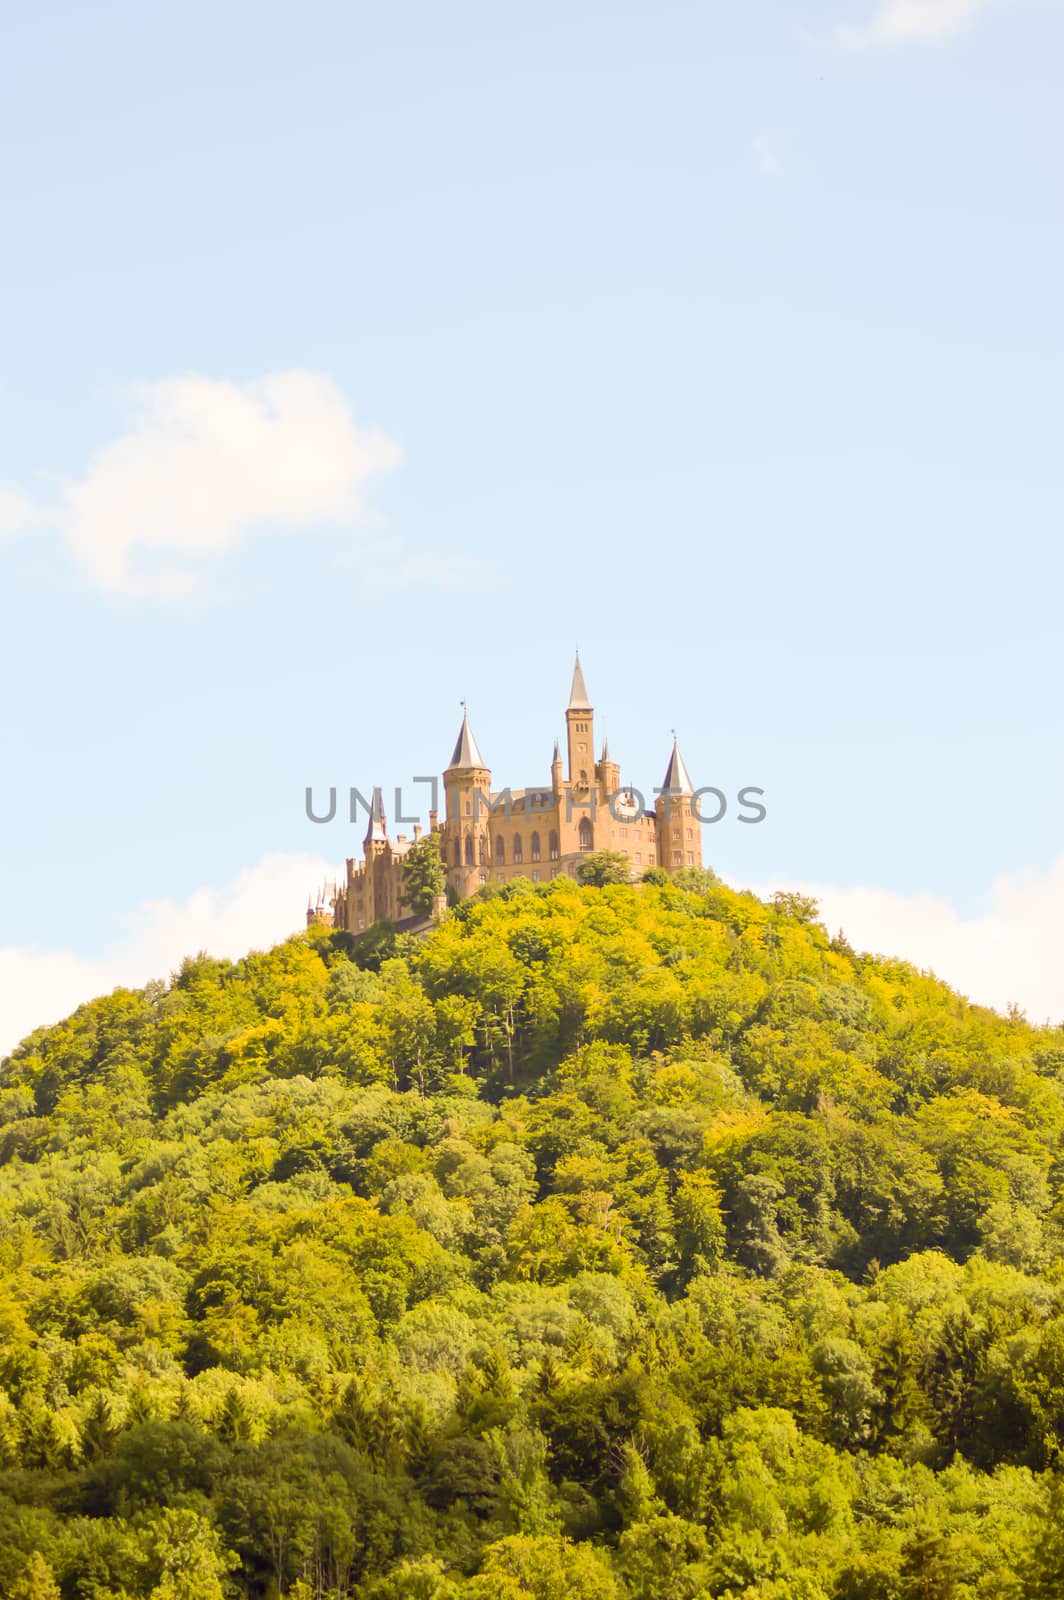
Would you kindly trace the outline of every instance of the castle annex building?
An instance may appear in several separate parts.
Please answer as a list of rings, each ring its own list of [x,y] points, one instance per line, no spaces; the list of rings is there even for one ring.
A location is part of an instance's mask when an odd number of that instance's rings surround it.
[[[468,898],[488,881],[505,882],[519,875],[543,883],[565,872],[575,877],[582,857],[603,849],[626,854],[635,877],[655,864],[670,869],[702,865],[700,832],[692,783],[675,739],[663,783],[652,810],[645,808],[637,791],[622,787],[620,768],[604,742],[599,760],[594,759],[594,714],[577,654],[566,716],[566,752],[564,764],[559,743],[555,743],[548,784],[492,790],[492,776],[465,714],[444,779],[445,819],[430,811],[430,832],[438,834],[450,900]],[[422,829],[391,839],[377,789],[364,842],[364,860],[348,859],[344,885],[327,887],[309,907],[306,919],[357,934],[381,917],[398,923],[409,915],[403,903],[403,862]]]

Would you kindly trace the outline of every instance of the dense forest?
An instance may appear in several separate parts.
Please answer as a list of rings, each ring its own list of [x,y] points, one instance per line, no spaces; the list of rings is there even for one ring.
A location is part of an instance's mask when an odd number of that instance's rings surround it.
[[[511,883],[458,906],[423,940],[379,926],[357,939],[320,927],[238,962],[191,958],[171,980],[96,1001],[25,1041],[0,1071],[0,1594],[7,1600],[342,1600],[1060,1600],[1064,1593],[1064,1032],[975,1007],[911,965],[858,954],[796,895],[765,904],[697,872],[639,886]]]

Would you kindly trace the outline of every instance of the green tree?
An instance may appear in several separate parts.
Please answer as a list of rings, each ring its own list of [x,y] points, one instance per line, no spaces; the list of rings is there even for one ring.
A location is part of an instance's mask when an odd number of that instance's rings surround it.
[[[626,884],[630,882],[632,874],[629,858],[621,852],[605,850],[588,854],[578,862],[577,875],[579,882],[587,886],[601,887],[611,884]]]
[[[422,916],[429,916],[437,898],[444,895],[446,887],[446,871],[442,861],[440,835],[436,833],[429,833],[416,840],[407,850],[402,867],[402,901],[413,913]]]
[[[61,1592],[50,1564],[38,1551],[34,1551],[29,1557],[21,1573],[9,1591],[9,1600],[61,1600]]]

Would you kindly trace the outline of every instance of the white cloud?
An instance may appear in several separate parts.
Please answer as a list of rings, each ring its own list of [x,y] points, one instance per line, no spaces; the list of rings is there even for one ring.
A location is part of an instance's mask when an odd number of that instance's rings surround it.
[[[35,523],[50,522],[93,582],[106,591],[172,596],[196,589],[205,564],[255,533],[299,535],[320,524],[349,525],[365,517],[368,482],[402,460],[401,446],[377,429],[359,427],[343,392],[325,375],[304,371],[274,373],[245,384],[196,376],[163,379],[135,390],[135,410],[127,430],[94,454],[83,477],[64,483],[54,507],[39,505],[14,485],[0,488],[0,532],[17,533]]]
[[[1047,872],[997,878],[991,888],[988,909],[977,915],[963,916],[946,901],[927,895],[906,896],[867,886],[838,887],[819,884],[776,885],[814,896],[820,903],[822,919],[832,932],[841,927],[855,948],[900,957],[929,970],[974,1001],[1002,1010],[1015,1002],[1036,1022],[1064,1022],[1064,966],[1060,958],[1064,920],[1064,860],[1061,856]]]
[[[234,958],[281,941],[303,925],[303,913],[308,893],[336,874],[324,859],[302,854],[270,854],[221,889],[200,888],[182,902],[159,900],[145,902],[127,921],[127,931],[121,941],[99,958],[82,957],[70,951],[0,948],[0,1058],[37,1026],[60,1020],[85,1001],[123,985],[137,987],[154,978],[167,978],[187,956],[203,950],[214,956]]]
[[[782,178],[786,170],[781,157],[778,152],[775,139],[770,134],[762,134],[753,139],[753,150],[758,169],[764,177],[775,179]]]
[[[979,14],[990,9],[997,0],[886,0],[878,12],[866,25],[840,27],[836,31],[836,39],[847,48],[859,50],[880,46],[888,47],[910,43],[938,43],[954,36]]]
[[[350,523],[364,513],[364,490],[369,479],[401,461],[400,446],[379,431],[359,429],[343,392],[323,374],[294,371],[273,374],[244,385],[196,376],[165,379],[138,391],[139,408],[128,431],[95,454],[83,479],[66,486],[63,522],[66,541],[89,574],[104,589],[155,593],[180,592],[196,585],[195,560],[219,555],[255,529],[297,535],[316,523]],[[138,565],[145,556],[150,563],[146,573]]]

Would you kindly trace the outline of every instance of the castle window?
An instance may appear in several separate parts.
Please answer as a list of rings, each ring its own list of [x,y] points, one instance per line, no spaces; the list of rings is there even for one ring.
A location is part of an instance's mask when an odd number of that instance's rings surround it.
[[[650,851],[648,856],[648,860],[651,865],[655,864],[656,859],[656,855],[654,851]]]
[[[523,847],[521,835],[518,834],[514,836],[512,847],[512,858],[515,864],[523,862]]]
[[[693,852],[688,851],[687,854],[687,864],[690,866],[694,864],[694,856]]]
[[[642,861],[642,856],[641,852],[635,852],[634,860],[637,865],[641,865]]]
[[[481,837],[479,841],[479,863],[482,867],[488,865],[488,842],[485,837]]]
[[[495,854],[496,864],[501,865],[505,863],[505,844],[502,836],[497,836],[495,840]]]
[[[579,823],[579,847],[582,852],[587,852],[593,849],[594,840],[592,824],[588,818],[584,816]]]
[[[532,882],[539,883],[541,878],[541,873],[537,870],[533,870],[531,877]]]
[[[559,875],[559,869],[555,868],[551,869],[550,876],[551,880],[556,879]]]
[[[460,838],[456,838],[454,842],[453,853],[454,864],[456,867],[461,865],[462,861],[462,847]]]
[[[536,862],[540,860],[540,837],[538,832],[533,832],[531,836],[530,847],[531,861]]]
[[[678,850],[673,850],[673,862],[676,867],[682,864],[682,853]]]
[[[693,831],[690,827],[686,831],[686,837],[688,841],[693,840]]]
[[[474,843],[471,835],[467,835],[465,841],[465,859],[466,865],[471,866],[474,864]]]
[[[488,880],[488,876],[487,873],[483,871],[479,873],[479,881],[481,885],[486,884]]]
[[[559,843],[557,830],[551,830],[549,837],[549,853],[551,861],[559,859]]]

